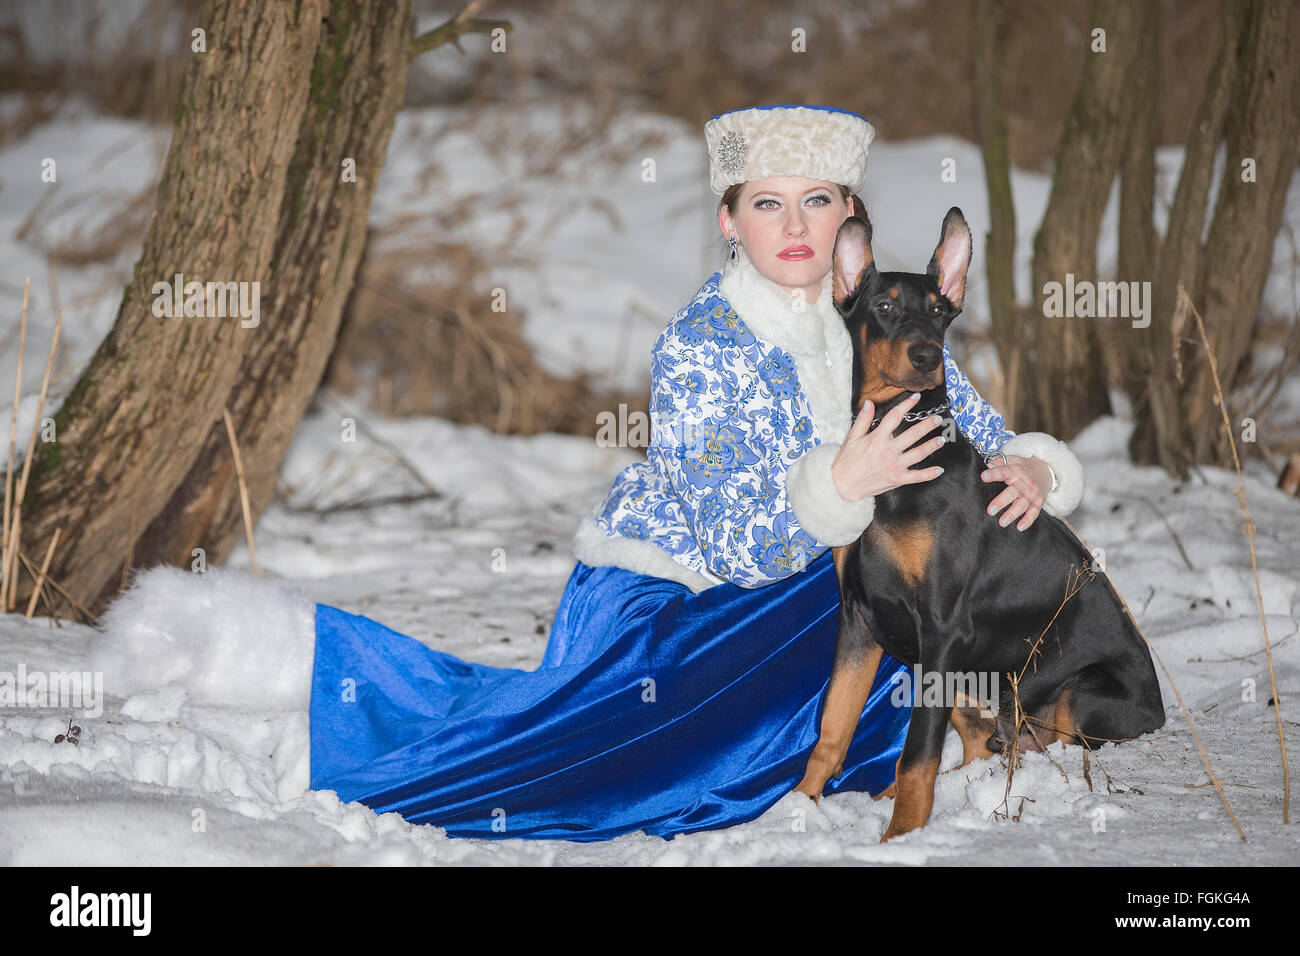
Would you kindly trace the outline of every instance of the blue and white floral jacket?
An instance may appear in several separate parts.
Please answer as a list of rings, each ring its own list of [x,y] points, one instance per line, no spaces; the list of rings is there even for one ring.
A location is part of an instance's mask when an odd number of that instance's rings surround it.
[[[778,581],[800,570],[829,547],[855,541],[873,518],[874,497],[851,502],[839,496],[829,469],[851,424],[852,342],[832,300],[829,280],[817,302],[807,306],[758,273],[741,250],[738,259],[712,275],[665,329],[653,348],[651,376],[651,437],[646,459],[620,471],[605,501],[583,519],[574,537],[574,556],[590,566],[612,565],[685,583],[694,592],[727,581],[750,589]],[[952,416],[966,437],[986,456],[998,451],[1046,460],[1058,480],[1044,507],[1053,514],[1067,515],[1081,500],[1084,482],[1079,462],[1064,444],[1042,433],[1013,434],[995,409],[980,397],[944,347],[944,363]]]

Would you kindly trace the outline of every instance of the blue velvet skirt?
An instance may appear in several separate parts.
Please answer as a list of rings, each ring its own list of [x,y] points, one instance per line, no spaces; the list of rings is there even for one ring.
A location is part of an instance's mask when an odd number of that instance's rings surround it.
[[[638,830],[661,836],[729,826],[757,818],[798,784],[818,735],[820,704],[833,664],[840,594],[829,550],[798,574],[755,590],[724,583],[694,594],[684,584],[616,568],[576,564],[561,598],[543,661],[533,672],[475,664],[433,649],[369,619],[323,604],[316,605],[316,644],[310,708],[310,787],[445,830],[451,836],[597,841]],[[839,779],[825,789],[879,792],[891,784],[911,709],[890,703],[900,663],[884,657]]]

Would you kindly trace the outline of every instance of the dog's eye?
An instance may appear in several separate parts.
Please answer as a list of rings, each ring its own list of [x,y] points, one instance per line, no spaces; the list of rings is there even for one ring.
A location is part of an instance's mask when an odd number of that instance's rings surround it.
[[[942,308],[940,304],[935,303],[932,308],[932,314],[937,315],[942,314]]]
[[[875,304],[875,309],[882,314],[892,312],[892,303],[889,301],[882,301]]]

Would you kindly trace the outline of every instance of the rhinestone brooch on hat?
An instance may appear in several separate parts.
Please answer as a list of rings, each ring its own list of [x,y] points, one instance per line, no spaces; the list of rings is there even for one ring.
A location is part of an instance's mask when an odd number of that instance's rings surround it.
[[[718,150],[719,167],[729,174],[739,173],[746,165],[748,147],[742,134],[733,130],[724,134],[719,143]]]

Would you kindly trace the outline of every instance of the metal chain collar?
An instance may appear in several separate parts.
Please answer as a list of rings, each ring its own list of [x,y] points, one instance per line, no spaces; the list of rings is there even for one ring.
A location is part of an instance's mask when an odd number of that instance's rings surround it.
[[[947,402],[924,411],[916,411],[904,414],[903,422],[915,422],[920,421],[932,415],[948,410],[951,404]],[[994,460],[1001,458],[1004,465],[1009,463],[1004,453],[996,452],[990,455],[981,456],[987,466],[991,467]],[[881,420],[882,416],[872,421],[869,430],[877,425]],[[1055,473],[1053,477],[1055,483]]]
[[[945,402],[943,404],[924,411],[915,411],[905,414],[903,418],[904,422],[915,422],[920,421],[929,416],[949,409],[951,403]],[[884,416],[874,419],[868,429],[873,428],[881,421]]]

